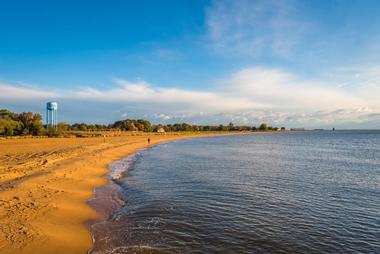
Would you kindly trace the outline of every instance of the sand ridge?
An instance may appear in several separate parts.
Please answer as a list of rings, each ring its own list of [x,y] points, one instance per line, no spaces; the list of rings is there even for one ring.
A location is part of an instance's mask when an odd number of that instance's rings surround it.
[[[147,136],[131,136],[107,137],[105,143],[103,138],[59,138],[0,140],[0,253],[86,253],[91,246],[92,242],[89,232],[84,224],[84,221],[97,217],[95,212],[84,202],[92,197],[94,187],[107,183],[106,179],[102,176],[108,172],[107,164],[134,152],[138,149],[148,146]],[[176,139],[218,134],[213,133],[209,134],[172,134],[151,136],[151,145]]]

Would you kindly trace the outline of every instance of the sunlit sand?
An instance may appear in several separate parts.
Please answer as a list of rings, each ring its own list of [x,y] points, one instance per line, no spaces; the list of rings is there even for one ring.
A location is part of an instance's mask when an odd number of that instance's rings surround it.
[[[147,135],[143,136],[124,136],[101,138],[36,138],[0,140],[0,245],[1,253],[85,253],[91,246],[92,242],[91,237],[85,223],[88,220],[95,217],[96,213],[86,204],[86,200],[91,199],[94,187],[107,183],[103,175],[107,173],[107,164],[123,157],[141,148],[148,146]],[[152,145],[162,142],[183,138],[217,134],[184,134],[176,135],[168,134],[150,136]]]

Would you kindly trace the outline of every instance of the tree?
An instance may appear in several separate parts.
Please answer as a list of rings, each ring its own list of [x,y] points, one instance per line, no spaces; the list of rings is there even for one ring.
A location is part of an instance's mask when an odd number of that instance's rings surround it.
[[[221,123],[217,128],[218,131],[228,131],[228,127],[227,126],[223,126]]]
[[[234,129],[234,125],[231,121],[228,125],[228,129],[229,131],[233,131]]]
[[[191,131],[191,129],[192,129],[190,125],[186,123],[182,123],[181,126],[181,131]]]
[[[65,122],[60,122],[59,124],[58,122],[57,129],[61,132],[65,132],[69,130],[70,128],[70,124],[64,123]]]
[[[202,126],[194,125],[191,126],[192,131],[200,131]]]
[[[15,130],[19,127],[19,123],[11,119],[4,119],[0,118],[0,135],[11,136],[13,136],[15,132]]]
[[[0,109],[0,135],[11,136],[13,136],[18,129],[20,129],[20,125],[21,125],[19,122],[14,120],[15,116],[15,114],[9,111],[4,109]]]
[[[42,135],[44,131],[44,128],[42,122],[42,116],[39,114],[35,114],[31,112],[25,112],[18,114],[14,114],[14,117],[16,121],[20,122],[19,128],[17,132],[19,132],[16,134],[27,135]]]
[[[262,131],[267,131],[268,129],[268,127],[266,123],[262,123],[259,127],[259,130]]]
[[[141,119],[137,120],[138,129],[139,131],[150,132],[152,131],[152,124],[147,120],[146,120]]]
[[[236,127],[235,126],[235,130],[237,128],[239,131],[247,131],[251,130],[251,127],[249,126],[238,126]]]
[[[81,131],[87,131],[87,125],[85,123],[81,123],[80,125],[79,123],[78,129]]]
[[[135,120],[131,119],[127,119],[125,120],[117,121],[110,127],[114,128],[127,131],[138,131],[151,132],[153,129],[152,124],[147,120],[141,119]]]
[[[33,114],[32,122],[30,128],[31,134],[34,135],[42,135],[44,133],[45,129],[42,123],[42,116],[39,114]]]
[[[5,109],[0,109],[0,118],[3,119],[13,119],[14,117],[14,113],[11,112]]]
[[[5,129],[4,134],[6,136],[13,136],[14,134],[14,129],[11,127],[7,126]]]

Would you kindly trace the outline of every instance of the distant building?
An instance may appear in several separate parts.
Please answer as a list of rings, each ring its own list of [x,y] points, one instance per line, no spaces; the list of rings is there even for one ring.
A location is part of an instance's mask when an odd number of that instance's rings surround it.
[[[165,129],[162,127],[161,127],[157,129],[157,133],[165,133]]]
[[[58,106],[57,102],[47,102],[46,107],[46,123],[47,127],[51,127],[56,128],[58,123]]]

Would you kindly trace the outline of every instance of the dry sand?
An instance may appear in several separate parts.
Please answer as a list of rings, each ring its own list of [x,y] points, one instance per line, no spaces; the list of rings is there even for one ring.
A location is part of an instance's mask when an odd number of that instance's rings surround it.
[[[92,242],[90,234],[84,223],[85,221],[96,217],[96,213],[84,202],[92,197],[94,188],[107,182],[103,176],[108,172],[107,164],[147,146],[147,136],[121,136],[117,137],[108,137],[105,142],[100,138],[57,138],[23,139],[0,140],[0,253],[40,253],[58,253],[86,253],[91,246]],[[180,138],[201,136],[201,134],[168,135],[151,135],[151,145]]]

